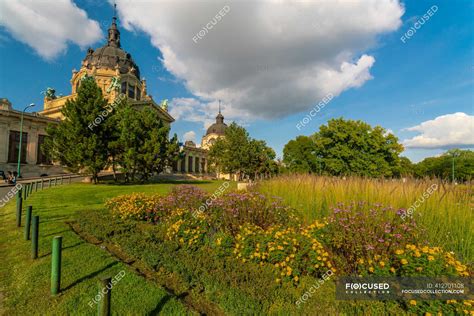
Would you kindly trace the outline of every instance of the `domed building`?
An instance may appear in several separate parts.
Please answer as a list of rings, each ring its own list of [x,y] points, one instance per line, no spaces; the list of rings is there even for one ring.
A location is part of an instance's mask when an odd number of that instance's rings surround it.
[[[104,46],[95,49],[89,48],[79,70],[73,70],[71,80],[71,94],[64,96],[57,96],[54,89],[48,88],[45,93],[43,110],[36,113],[24,113],[24,120],[21,146],[19,141],[21,112],[13,109],[11,103],[6,99],[0,99],[0,170],[7,171],[15,171],[19,153],[21,153],[22,173],[23,177],[35,177],[45,174],[53,175],[68,172],[63,167],[49,160],[42,152],[42,147],[47,137],[46,128],[47,124],[57,124],[64,118],[61,111],[67,100],[76,99],[78,90],[83,78],[91,75],[102,90],[104,97],[112,104],[119,97],[126,97],[129,103],[139,109],[144,106],[154,108],[165,125],[169,125],[175,120],[168,112],[167,105],[159,106],[148,93],[145,79],[141,79],[139,67],[135,62],[130,54],[121,47],[120,32],[117,26],[117,19],[114,15],[107,36],[107,41]],[[219,107],[219,112],[216,118],[216,122],[209,127],[199,147],[193,142],[189,141],[184,143],[181,148],[181,159],[167,169],[167,173],[177,173],[197,175],[201,176],[208,173],[208,150],[218,137],[223,137],[227,127]]]
[[[216,117],[216,122],[210,126],[209,127],[205,135],[202,139],[201,146],[204,149],[208,149],[213,145],[216,140],[217,139],[224,136],[225,135],[225,131],[227,128],[227,124],[224,123],[224,117],[221,113],[220,106],[219,107],[219,112],[217,116]]]
[[[131,54],[122,49],[120,38],[120,32],[117,26],[117,20],[114,15],[111,25],[108,30],[108,34],[107,43],[102,47],[95,49],[89,48],[85,57],[82,61],[81,67],[79,71],[73,70],[72,77],[70,81],[72,89],[71,94],[66,96],[55,96],[55,91],[51,89],[45,94],[44,105],[44,110],[39,113],[42,115],[51,118],[57,118],[62,119],[61,109],[67,100],[75,98],[82,79],[86,76],[93,76],[97,84],[102,90],[104,96],[111,103],[122,94],[126,96],[131,104],[135,106],[150,106],[158,111],[160,117],[166,125],[174,121],[173,117],[167,112],[167,108],[158,106],[147,92],[146,82],[145,79],[140,79],[140,73],[138,65],[134,61]]]

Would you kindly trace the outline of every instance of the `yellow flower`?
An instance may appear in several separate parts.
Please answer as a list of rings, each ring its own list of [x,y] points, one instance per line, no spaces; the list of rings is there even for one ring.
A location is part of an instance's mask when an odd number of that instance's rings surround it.
[[[299,279],[298,276],[296,276],[293,278],[295,282],[298,282]]]
[[[396,271],[394,267],[391,267],[390,270],[390,272],[395,273]]]
[[[401,255],[405,252],[403,251],[405,250],[399,249],[395,251],[395,254],[400,255]]]
[[[416,300],[410,300],[409,303],[411,305],[416,305],[416,303],[417,305]]]
[[[421,253],[418,251],[417,250],[414,254],[414,256],[418,258],[419,257],[421,256]]]
[[[379,264],[382,268],[386,265],[385,264],[383,261],[380,261]]]
[[[370,267],[369,270],[369,272],[373,273],[374,272],[374,268],[372,267]]]
[[[429,257],[428,255],[428,261],[433,261],[435,258],[434,257],[430,255]]]
[[[401,262],[402,265],[404,265],[408,264],[408,261],[406,259],[402,259]]]
[[[280,283],[281,281],[282,280],[278,278],[276,279],[275,280],[276,283]]]
[[[362,258],[358,260],[359,265],[360,264],[364,264],[364,258],[363,260]]]
[[[417,266],[416,271],[420,272],[424,269],[422,267],[418,267]]]

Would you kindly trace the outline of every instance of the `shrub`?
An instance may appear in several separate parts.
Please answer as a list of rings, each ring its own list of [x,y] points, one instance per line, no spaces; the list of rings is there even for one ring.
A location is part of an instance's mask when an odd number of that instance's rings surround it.
[[[257,192],[244,192],[242,193],[228,193],[219,198],[215,199],[212,203],[208,213],[214,226],[219,229],[229,233],[235,236],[241,225],[250,224],[265,229],[273,225],[282,225],[289,226],[297,223],[297,219],[294,210],[284,205],[278,197],[269,198],[262,194]]]
[[[210,226],[201,213],[195,216],[191,213],[184,209],[174,209],[171,214],[164,224],[168,226],[166,236],[168,240],[174,240],[184,247],[191,248],[197,248],[204,245],[206,234],[209,230]]]
[[[408,217],[404,222],[391,207],[383,207],[380,205],[369,206],[362,202],[347,205],[339,204],[332,212],[328,218],[327,235],[326,242],[332,249],[346,267],[347,272],[355,272],[357,269],[357,260],[372,260],[375,256],[382,257],[400,247],[409,243],[415,243],[424,230],[418,227],[414,219]]]
[[[197,209],[204,203],[208,197],[208,193],[201,189],[195,186],[189,185],[179,185],[174,187],[168,196],[169,202],[176,208],[185,209],[189,211]]]
[[[330,269],[336,271],[329,259],[329,254],[318,240],[320,233],[320,229],[325,225],[318,222],[316,222],[304,228],[273,226],[265,230],[259,226],[248,224],[241,226],[240,230],[236,237],[235,247],[233,252],[235,256],[243,262],[251,262],[263,265],[267,263],[273,265],[276,269],[277,273],[276,282],[291,281],[297,283],[302,275],[306,274],[318,277]]]
[[[122,219],[135,219],[140,220],[147,219],[147,214],[151,212],[154,208],[160,197],[155,195],[146,195],[142,193],[131,193],[133,194],[121,195],[111,199],[107,200],[105,204],[106,208],[114,215]]]

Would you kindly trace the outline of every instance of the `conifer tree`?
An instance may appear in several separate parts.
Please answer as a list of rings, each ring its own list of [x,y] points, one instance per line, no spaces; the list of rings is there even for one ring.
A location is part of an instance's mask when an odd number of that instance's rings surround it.
[[[111,108],[107,101],[103,96],[102,91],[97,85],[93,77],[86,76],[82,80],[75,99],[67,101],[61,110],[64,118],[59,124],[48,126],[47,131],[50,136],[46,142],[46,147],[49,157],[67,167],[72,171],[77,172],[84,172],[92,175],[93,183],[97,182],[99,172],[105,168],[108,160],[108,156],[107,135],[110,134],[110,125],[103,122],[111,117]]]

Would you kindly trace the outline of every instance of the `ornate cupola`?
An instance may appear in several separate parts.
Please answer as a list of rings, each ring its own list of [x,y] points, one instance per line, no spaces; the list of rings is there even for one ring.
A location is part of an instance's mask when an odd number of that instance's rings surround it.
[[[116,47],[119,48],[121,47],[120,42],[120,32],[118,29],[116,21],[117,20],[115,12],[116,5],[114,5],[114,15],[112,21],[112,23],[108,30],[108,46]]]

